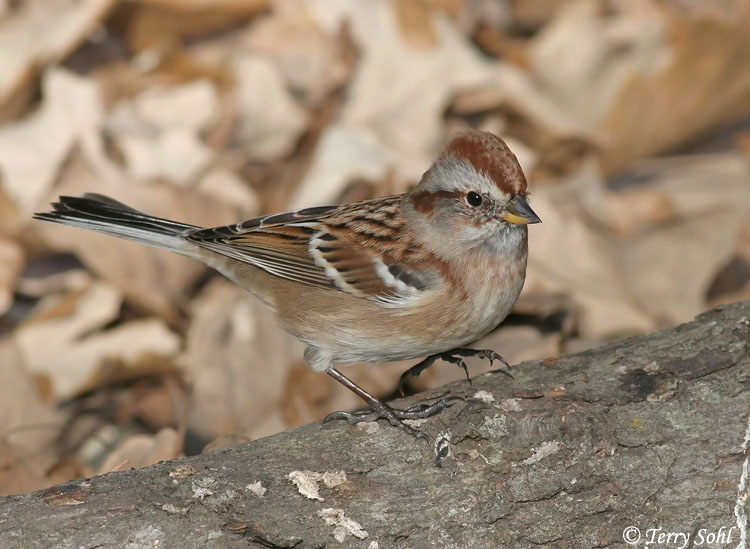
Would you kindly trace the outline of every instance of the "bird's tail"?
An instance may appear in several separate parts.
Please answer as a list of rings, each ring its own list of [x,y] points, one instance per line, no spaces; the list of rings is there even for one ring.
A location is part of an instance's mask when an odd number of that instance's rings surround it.
[[[83,228],[187,255],[194,249],[194,245],[184,240],[184,235],[201,227],[176,222],[148,215],[108,197],[93,193],[87,193],[82,197],[61,196],[58,202],[52,204],[53,211],[42,213],[35,213],[33,218]]]

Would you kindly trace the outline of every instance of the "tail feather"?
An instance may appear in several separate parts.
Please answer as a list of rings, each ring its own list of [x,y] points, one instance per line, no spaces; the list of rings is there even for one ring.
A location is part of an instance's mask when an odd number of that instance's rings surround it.
[[[88,192],[82,197],[61,196],[58,201],[52,204],[53,211],[34,214],[33,218],[91,230],[113,236],[188,255],[195,245],[186,241],[184,237],[187,233],[201,228],[148,215],[108,197]]]

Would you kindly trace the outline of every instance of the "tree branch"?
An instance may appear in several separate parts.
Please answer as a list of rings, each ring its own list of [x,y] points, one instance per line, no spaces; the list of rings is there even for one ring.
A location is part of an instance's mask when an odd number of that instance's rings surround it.
[[[750,303],[738,303],[704,314],[690,324],[574,355],[527,363],[513,369],[515,380],[491,373],[440,389],[467,398],[419,427],[434,437],[447,432],[451,451],[437,467],[434,448],[383,423],[352,427],[341,423],[313,424],[233,448],[141,469],[70,482],[40,492],[0,499],[0,545],[4,548],[93,547],[382,547],[605,547],[623,544],[623,535],[641,535],[641,543],[653,538],[654,546],[681,547],[682,537],[656,545],[658,534],[691,535],[689,545],[721,535],[736,545],[750,513],[747,445],[750,414]]]

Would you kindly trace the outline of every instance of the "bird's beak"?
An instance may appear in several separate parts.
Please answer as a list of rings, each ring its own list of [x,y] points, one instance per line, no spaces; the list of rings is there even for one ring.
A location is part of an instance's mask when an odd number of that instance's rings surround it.
[[[541,223],[541,220],[531,208],[525,198],[520,195],[517,195],[511,200],[501,216],[506,221],[513,224],[526,224]]]

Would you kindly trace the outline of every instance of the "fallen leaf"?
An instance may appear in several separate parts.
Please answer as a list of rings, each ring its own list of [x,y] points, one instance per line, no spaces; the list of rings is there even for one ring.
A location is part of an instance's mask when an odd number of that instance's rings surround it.
[[[431,12],[427,23],[434,31],[435,42],[433,47],[414,47],[405,40],[399,28],[392,4],[385,2],[345,3],[337,8],[347,10],[342,15],[349,22],[353,39],[361,51],[361,57],[352,78],[340,119],[342,125],[365,128],[382,143],[405,156],[432,155],[442,144],[443,115],[455,92],[480,85],[492,77],[491,67],[443,14],[436,11]],[[326,24],[319,11],[314,11],[321,24]]]
[[[32,76],[36,67],[48,66],[63,58],[92,31],[96,24],[100,22],[115,3],[114,0],[85,0],[81,1],[61,0],[50,2],[43,0],[27,0],[20,3],[9,12],[0,17],[0,51],[4,53],[0,58],[0,73],[3,77],[0,81],[0,108],[8,103],[13,96]]]
[[[454,94],[478,86],[492,78],[492,67],[460,33],[444,14],[436,10],[428,11],[426,24],[434,33],[434,43],[413,45],[402,33],[392,4],[385,2],[341,3],[334,7],[326,3],[310,2],[308,7],[322,29],[330,34],[346,24],[360,53],[340,114],[324,134],[310,169],[291,203],[296,206],[320,204],[331,200],[354,171],[368,170],[362,162],[358,168],[354,160],[337,163],[345,168],[345,174],[334,173],[338,156],[343,160],[347,155],[335,151],[343,145],[349,153],[378,157],[376,166],[381,172],[387,169],[393,172],[397,189],[406,190],[404,183],[417,181],[443,143],[442,127],[444,114]],[[344,145],[344,136],[354,136],[354,145]],[[332,175],[335,179],[334,184],[321,174]],[[325,179],[322,195],[317,189]]]
[[[191,322],[187,332],[185,351],[177,361],[187,369],[193,388],[194,401],[189,421],[190,428],[208,439],[231,433],[241,433],[255,438],[273,433],[285,428],[279,405],[283,394],[286,375],[293,357],[301,356],[302,346],[278,326],[275,316],[267,307],[238,287],[223,279],[216,279],[209,283],[191,305]]]
[[[208,167],[212,157],[211,153],[194,132],[186,129],[177,128],[166,130],[153,137],[149,137],[129,135],[121,135],[116,138],[117,144],[125,156],[129,175],[137,179],[158,179],[162,178],[181,186],[191,186],[203,170]]]
[[[32,225],[48,246],[59,251],[71,251],[90,269],[122,289],[129,298],[148,310],[157,312],[166,318],[175,318],[174,305],[185,300],[192,285],[207,269],[202,263],[175,254],[93,232],[35,221]],[[58,194],[76,196],[88,192],[96,192],[107,195],[153,215],[203,226],[214,226],[227,224],[246,218],[246,212],[242,212],[242,204],[227,204],[190,189],[180,189],[164,184],[139,185],[135,184],[116,184],[101,180],[98,175],[80,155],[74,155],[61,176],[61,180],[49,198],[54,201]]]
[[[49,455],[42,457],[33,450],[26,450],[0,440],[0,497],[10,495],[25,493],[45,488],[55,483],[46,478],[45,472],[55,462]]]
[[[132,50],[161,58],[172,58],[181,51],[183,43],[197,37],[202,37],[238,25],[269,8],[270,0],[139,0],[126,8],[130,22],[127,28],[127,40]]]
[[[21,273],[25,260],[23,249],[16,243],[8,239],[0,238],[0,316],[9,310],[13,302],[16,282]]]
[[[133,107],[140,120],[155,129],[178,128],[186,128],[196,131],[203,131],[212,123],[216,121],[219,108],[217,91],[215,85],[207,79],[203,78],[180,85],[165,87],[150,87],[133,99]]]
[[[64,421],[64,414],[56,410],[52,404],[44,400],[25,365],[22,354],[11,337],[0,339],[0,461],[0,495],[6,495],[27,492],[48,486],[53,483],[47,477],[47,472],[56,460],[54,444]]]
[[[154,318],[129,321],[107,331],[98,331],[118,316],[122,300],[121,294],[112,286],[102,283],[95,283],[78,295],[72,296],[71,308],[66,307],[59,309],[61,314],[45,316],[42,309],[39,319],[31,318],[14,332],[14,339],[30,372],[49,379],[55,398],[60,400],[70,398],[94,386],[99,382],[98,371],[107,359],[116,359],[126,365],[136,363],[141,356],[147,353],[168,356],[176,354],[180,345],[180,339],[169,330],[163,321]]]
[[[237,82],[234,92],[234,98],[238,117],[237,140],[252,160],[266,161],[280,158],[290,153],[297,139],[304,130],[307,123],[307,116],[304,110],[296,103],[287,89],[278,68],[269,57],[248,51],[239,51],[232,62],[232,68]]]
[[[42,83],[43,104],[33,113],[20,121],[0,127],[0,184],[17,206],[21,215],[27,216],[31,211],[48,192],[57,177],[62,164],[74,144],[82,140],[94,139],[103,115],[97,89],[91,81],[59,68],[51,68],[44,75]]]
[[[609,228],[617,236],[624,239],[631,238],[635,235],[645,233],[652,230],[654,226],[661,224],[676,216],[676,212],[669,196],[664,192],[652,186],[633,186],[616,193],[605,193],[595,208],[589,208],[589,213],[601,223]]]
[[[662,33],[669,37],[669,47],[665,52],[641,50],[640,55],[654,58],[650,70],[631,73],[619,88],[606,114],[599,122],[597,132],[605,146],[602,162],[606,173],[613,173],[633,159],[650,156],[665,151],[721,125],[750,114],[750,75],[746,69],[750,64],[750,49],[747,38],[750,31],[750,3],[744,0],[721,3],[695,3],[687,10],[677,9],[664,10],[668,16]],[[628,22],[627,37],[631,40],[642,32],[638,15],[640,6],[627,9]]]
[[[707,308],[707,291],[716,274],[732,258],[742,225],[750,220],[750,179],[746,161],[740,154],[727,153],[689,157],[674,157],[641,162],[638,166],[639,176],[651,181],[651,186],[666,197],[674,211],[668,222],[652,224],[651,230],[643,231],[627,242],[613,241],[613,258],[632,301],[654,318],[657,326],[672,325],[689,320]]]
[[[653,72],[663,67],[668,61],[664,51],[664,14],[649,2],[639,2],[637,7],[625,7],[608,18],[601,17],[599,4],[594,0],[577,0],[566,5],[557,12],[555,18],[536,35],[530,45],[531,73],[538,83],[555,101],[559,107],[575,119],[580,132],[593,131],[611,108],[620,90],[631,74]]]
[[[195,183],[200,173],[207,168],[214,155],[200,138],[199,132],[218,116],[216,92],[212,84],[204,79],[180,86],[158,89],[148,89],[132,100],[123,101],[115,107],[106,122],[107,133],[124,156],[125,172],[132,178],[143,180],[164,179],[181,186],[188,186]]]
[[[15,205],[0,181],[0,236],[13,236],[18,233],[22,224],[25,224],[26,219],[22,219]]]
[[[532,205],[544,223],[531,227],[529,238],[529,259],[524,293],[567,294],[580,307],[579,330],[583,335],[601,337],[627,333],[642,333],[653,327],[653,320],[633,302],[609,251],[609,242],[601,232],[588,224],[582,205],[583,197],[592,193],[599,193],[604,184],[595,164],[587,163],[577,175],[555,185],[535,188]]]
[[[296,192],[290,200],[289,207],[293,209],[335,202],[350,182],[357,181],[378,181],[385,177],[392,163],[392,159],[388,150],[368,131],[333,124],[326,128],[314,153],[310,167],[300,183]]]
[[[689,320],[707,307],[707,291],[712,280],[733,255],[742,224],[750,217],[750,190],[745,159],[737,153],[676,157],[640,162],[631,174],[642,186],[627,189],[621,193],[608,190],[593,163],[565,183],[537,188],[533,198],[534,207],[544,222],[530,231],[529,266],[525,292],[542,291],[567,294],[581,307],[579,332],[586,337],[610,337],[630,333],[639,333]]]
[[[177,431],[171,428],[163,428],[154,436],[139,434],[128,437],[125,441],[109,454],[100,467],[97,474],[101,474],[113,471],[118,471],[149,466],[159,462],[177,458],[181,455],[182,442],[179,438]]]
[[[297,96],[302,96],[305,106],[317,106],[335,89],[342,85],[350,75],[351,67],[348,57],[348,45],[340,30],[325,30],[314,18],[305,2],[284,0],[275,2],[275,9],[269,14],[259,18],[254,24],[249,27],[243,41],[250,49],[267,56],[275,61],[285,80]]]
[[[597,0],[578,0],[561,4],[550,21],[529,40],[527,49],[528,67],[524,68],[502,61],[493,63],[491,79],[461,92],[454,108],[465,115],[499,109],[518,121],[510,131],[523,133],[528,143],[533,143],[544,163],[557,146],[569,139],[590,143],[600,155],[604,172],[611,175],[625,166],[630,160],[663,152],[728,121],[735,120],[750,112],[750,78],[738,68],[750,65],[750,50],[747,46],[750,4],[743,0],[721,3],[695,3],[685,10],[651,0],[620,3],[610,12],[604,12]],[[542,166],[539,173],[560,173],[552,166]]]
[[[258,195],[249,185],[233,172],[228,169],[217,166],[204,175],[197,187],[199,191],[224,203],[233,205],[241,211],[243,216],[252,217],[258,215],[260,206],[260,199]]]

